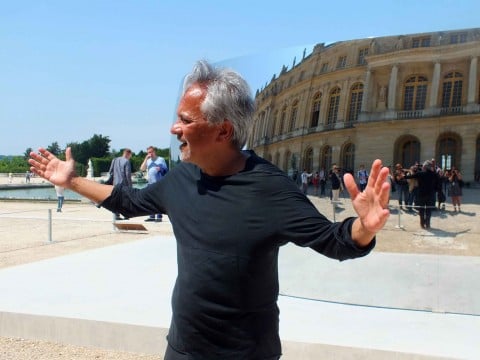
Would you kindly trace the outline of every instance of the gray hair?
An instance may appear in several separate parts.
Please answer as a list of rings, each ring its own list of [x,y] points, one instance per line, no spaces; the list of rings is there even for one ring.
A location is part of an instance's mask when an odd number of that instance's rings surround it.
[[[428,160],[426,160],[423,164],[423,166],[425,169],[432,170],[433,165],[432,161]]]
[[[223,68],[215,68],[205,60],[201,60],[196,63],[191,73],[186,76],[183,85],[183,94],[187,91],[189,87],[196,83],[206,85],[207,93],[201,107],[202,112],[210,123],[217,124],[223,122],[226,118],[232,123],[234,130],[232,141],[240,150],[245,145],[251,128],[253,124],[253,116],[255,107],[250,88],[245,80],[236,72],[232,70]]]

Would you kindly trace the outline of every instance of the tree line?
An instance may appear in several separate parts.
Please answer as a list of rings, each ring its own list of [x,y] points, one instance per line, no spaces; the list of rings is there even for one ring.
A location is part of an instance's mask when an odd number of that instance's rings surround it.
[[[76,171],[79,176],[86,176],[88,168],[88,161],[91,160],[94,171],[94,177],[100,177],[101,173],[108,172],[110,165],[112,159],[122,155],[124,149],[110,151],[110,140],[108,136],[94,134],[91,138],[82,142],[74,142],[67,144],[66,148],[71,146],[72,154],[76,162]],[[0,158],[0,173],[23,173],[29,170],[29,165],[27,161],[32,148],[27,148],[23,155]],[[132,172],[140,171],[140,166],[146,155],[146,151],[142,150],[137,154],[133,152],[131,158]],[[52,142],[46,149],[61,159],[65,160],[65,149],[62,149],[57,142]],[[170,158],[170,152],[169,148],[160,149],[159,147],[157,154],[165,159],[168,165]]]

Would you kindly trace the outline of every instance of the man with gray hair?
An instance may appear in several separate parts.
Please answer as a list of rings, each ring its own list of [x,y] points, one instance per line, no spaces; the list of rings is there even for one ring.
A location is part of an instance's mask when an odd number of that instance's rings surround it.
[[[335,224],[325,218],[285,173],[252,151],[243,150],[253,120],[254,102],[247,84],[239,74],[229,69],[217,68],[205,61],[199,61],[185,80],[183,92],[177,110],[177,119],[170,131],[179,139],[182,163],[174,167],[162,180],[143,189],[134,189],[121,185],[115,186],[103,185],[75,175],[70,148],[66,152],[66,161],[62,161],[43,148],[31,153],[29,162],[33,171],[43,178],[77,192],[106,208],[131,217],[161,212],[168,214],[176,238],[178,273],[172,297],[172,317],[165,359],[279,359],[281,355],[277,298],[279,293],[278,272],[278,255],[280,247],[290,242],[303,247],[309,247],[328,257],[344,260],[367,255],[375,246],[375,235],[384,225],[388,218],[389,184],[385,181],[389,171],[376,159],[372,166],[367,187],[360,193],[352,175],[346,173],[344,180],[357,215]]]
[[[431,225],[431,219],[432,209],[435,208],[436,196],[437,191],[441,190],[441,185],[439,175],[434,170],[434,165],[431,160],[426,160],[423,164],[421,171],[405,175],[405,179],[417,179],[418,183],[418,190],[415,204],[419,211],[420,225],[422,229],[430,229]]]

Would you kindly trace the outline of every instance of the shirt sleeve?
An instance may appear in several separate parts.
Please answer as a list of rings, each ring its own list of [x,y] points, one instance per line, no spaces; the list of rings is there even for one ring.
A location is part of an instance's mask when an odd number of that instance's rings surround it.
[[[132,217],[148,215],[155,213],[166,213],[165,209],[162,205],[162,195],[163,193],[161,185],[162,182],[158,182],[142,189],[137,189],[122,183],[115,186],[110,196],[98,205],[111,211],[120,213],[126,217]]]
[[[374,237],[368,246],[362,247],[357,246],[351,236],[351,231],[353,222],[356,218],[350,217],[340,222],[333,222],[329,220],[312,204],[310,200],[297,189],[292,187],[289,191],[277,191],[276,194],[270,194],[274,202],[271,206],[275,211],[270,211],[271,216],[270,220],[277,224],[278,229],[277,238],[281,245],[291,242],[302,247],[308,247],[326,256],[334,259],[343,260],[366,256],[374,247],[376,242]]]

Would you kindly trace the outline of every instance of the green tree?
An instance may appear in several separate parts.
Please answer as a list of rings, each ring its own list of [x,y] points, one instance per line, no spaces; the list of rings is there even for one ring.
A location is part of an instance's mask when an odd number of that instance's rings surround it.
[[[13,157],[4,158],[0,160],[0,173],[10,173],[8,172],[17,173],[22,173],[26,172],[29,168],[30,167],[28,163],[25,159],[24,156],[11,156]]]
[[[103,157],[107,156],[110,150],[110,143],[111,141],[108,136],[105,136],[94,134],[92,138],[88,140],[88,142],[90,157]]]
[[[33,151],[31,147],[29,147],[25,150],[24,155],[24,159],[28,159],[30,157],[30,153]]]
[[[62,152],[62,150],[59,145],[58,142],[54,142],[46,148],[47,150],[56,156],[60,155]]]
[[[109,154],[110,145],[109,144],[111,140],[107,137],[100,135],[95,134],[92,138],[81,143],[74,142],[67,145],[67,147],[71,147],[72,154],[77,163],[80,163],[86,166],[90,158],[100,158],[108,156]]]
[[[76,162],[80,162],[81,164],[83,156],[82,155],[82,146],[77,142],[73,142],[71,143],[67,143],[67,147],[70,147],[72,155]],[[87,160],[88,162],[88,158],[87,156]]]

